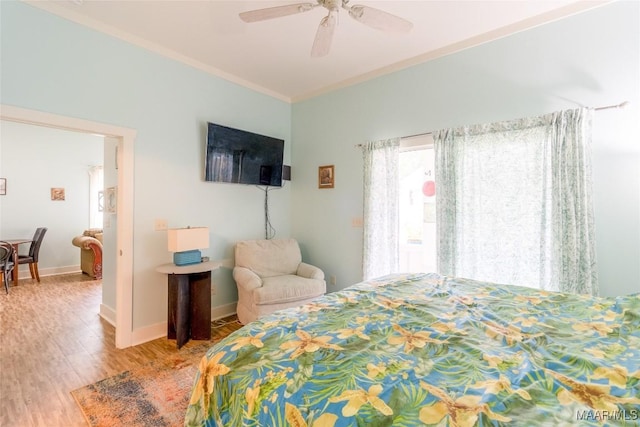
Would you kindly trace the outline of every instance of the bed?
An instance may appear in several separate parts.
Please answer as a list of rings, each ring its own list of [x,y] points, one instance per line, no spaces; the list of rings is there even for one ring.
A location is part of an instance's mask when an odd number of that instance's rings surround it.
[[[185,426],[390,426],[443,425],[457,426],[488,425],[640,425],[640,294],[614,298],[604,298],[548,292],[522,287],[496,284],[430,274],[390,275],[323,296],[309,305],[277,312],[243,327],[209,349],[196,374],[185,419]]]

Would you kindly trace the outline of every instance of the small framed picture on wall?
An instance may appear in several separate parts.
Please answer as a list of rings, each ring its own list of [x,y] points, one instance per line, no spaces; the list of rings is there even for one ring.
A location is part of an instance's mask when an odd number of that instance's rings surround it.
[[[318,187],[321,189],[330,188],[334,188],[334,165],[319,166],[318,179]]]
[[[105,189],[104,196],[104,211],[108,213],[113,213],[114,215],[117,211],[117,187],[110,187]]]
[[[7,182],[6,178],[0,178],[0,195],[6,195]]]
[[[65,189],[63,188],[51,188],[51,200],[54,201],[65,201]]]

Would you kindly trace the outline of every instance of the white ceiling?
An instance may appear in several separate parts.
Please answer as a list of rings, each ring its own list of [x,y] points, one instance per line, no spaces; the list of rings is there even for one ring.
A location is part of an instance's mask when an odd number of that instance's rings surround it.
[[[310,51],[319,22],[327,10],[319,7],[305,13],[249,24],[242,22],[237,15],[243,11],[316,0],[284,1],[153,0],[23,0],[28,3],[82,24],[118,37],[240,84],[287,101],[293,102],[435,58],[601,5],[608,1],[561,0],[389,1],[352,0],[352,4],[364,4],[403,17],[415,24],[409,35],[386,34],[368,27],[350,18],[346,11],[341,10],[330,54],[321,58],[310,58]]]

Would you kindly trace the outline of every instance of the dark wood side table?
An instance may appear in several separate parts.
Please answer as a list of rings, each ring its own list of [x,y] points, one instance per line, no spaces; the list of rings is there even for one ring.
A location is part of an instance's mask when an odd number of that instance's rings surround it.
[[[160,266],[155,270],[168,275],[168,302],[167,339],[176,339],[177,347],[180,348],[191,339],[200,340],[211,340],[211,271],[221,267],[221,262],[209,261],[191,265],[177,266],[173,263]]]

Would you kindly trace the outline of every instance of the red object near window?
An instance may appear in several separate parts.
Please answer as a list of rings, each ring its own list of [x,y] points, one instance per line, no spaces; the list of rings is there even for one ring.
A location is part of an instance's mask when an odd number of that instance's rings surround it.
[[[425,181],[422,188],[422,191],[425,196],[430,197],[434,196],[436,191],[435,182],[431,180],[427,181]]]

